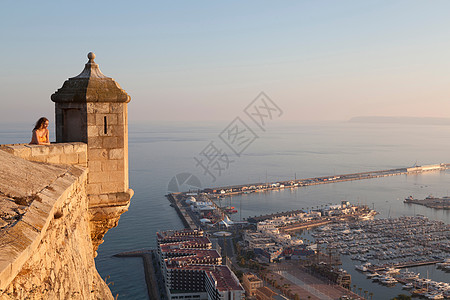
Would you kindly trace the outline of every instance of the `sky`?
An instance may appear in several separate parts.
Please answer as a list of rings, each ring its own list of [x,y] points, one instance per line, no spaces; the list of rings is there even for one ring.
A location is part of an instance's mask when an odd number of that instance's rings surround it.
[[[13,1],[3,0],[0,12],[0,53],[2,60],[0,75],[1,106],[0,115],[2,121],[33,122],[43,115],[54,121],[54,104],[49,98],[66,80],[79,74],[87,61],[86,53],[93,51],[104,75],[114,78],[131,97],[129,108],[129,121],[201,121],[232,120],[263,90],[284,112],[283,119],[289,121],[347,120],[355,116],[390,116],[449,117],[450,105],[450,1],[359,1],[176,1]]]

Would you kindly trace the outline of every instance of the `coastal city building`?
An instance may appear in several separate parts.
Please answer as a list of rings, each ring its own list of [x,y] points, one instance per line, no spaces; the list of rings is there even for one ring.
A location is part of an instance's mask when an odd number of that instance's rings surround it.
[[[222,265],[222,258],[216,249],[212,249],[212,242],[199,230],[185,230],[179,231],[175,231],[157,232],[158,255],[160,267],[163,275],[166,291],[169,299],[204,299],[215,300],[224,299],[233,300],[242,299],[244,294],[244,290],[235,274],[226,265]]]
[[[263,281],[255,275],[251,273],[247,273],[243,275],[243,286],[246,292],[247,297],[248,296],[255,296],[256,294],[256,290],[261,287],[263,286]]]
[[[284,300],[289,299],[283,296],[278,294],[269,288],[264,286],[257,289],[255,295],[256,293],[256,299],[259,300]]]

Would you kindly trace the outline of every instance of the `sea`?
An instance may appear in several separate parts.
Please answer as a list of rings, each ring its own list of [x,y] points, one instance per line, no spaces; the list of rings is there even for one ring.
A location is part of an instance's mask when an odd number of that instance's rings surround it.
[[[156,248],[155,233],[163,230],[180,229],[184,226],[164,195],[177,189],[185,191],[196,188],[217,187],[250,183],[267,182],[407,167],[439,163],[450,163],[450,126],[446,125],[371,123],[356,123],[344,121],[316,122],[285,122],[280,118],[261,128],[246,120],[247,127],[254,136],[238,149],[224,135],[233,119],[228,122],[130,122],[129,130],[130,186],[135,192],[128,212],[122,215],[117,227],[108,231],[95,259],[97,269],[118,299],[148,299],[145,282],[143,264],[141,258],[117,258],[112,255],[125,251]],[[450,224],[450,211],[432,209],[421,206],[404,204],[403,199],[410,195],[421,200],[431,194],[437,197],[449,195],[450,183],[450,169],[411,175],[404,175],[328,184],[237,196],[223,200],[239,210],[232,218],[237,220],[268,213],[311,208],[326,204],[339,204],[343,199],[355,204],[365,204],[379,212],[378,218],[385,218],[419,214]],[[352,275],[352,284],[373,293],[373,299],[389,299],[401,293],[407,294],[399,285],[389,288],[372,282],[354,269],[355,262],[343,255],[343,267]],[[29,142],[32,124],[4,124],[0,130],[0,144]],[[450,275],[430,266],[409,269],[435,280],[450,282]],[[204,168],[198,161],[206,162],[207,154],[219,153],[220,168]],[[195,177],[195,181],[184,180]]]

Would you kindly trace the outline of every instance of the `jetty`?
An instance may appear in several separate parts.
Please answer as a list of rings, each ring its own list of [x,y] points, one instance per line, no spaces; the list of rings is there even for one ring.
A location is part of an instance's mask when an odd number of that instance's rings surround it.
[[[422,205],[426,207],[437,209],[442,209],[446,210],[450,209],[450,197],[447,196],[440,198],[431,195],[422,200],[412,198],[414,196],[410,196],[404,200],[404,203],[411,204],[415,204]]]
[[[406,268],[422,266],[426,265],[430,265],[438,263],[443,262],[442,260],[428,260],[426,261],[412,261],[387,264],[370,266],[371,267],[367,267],[367,270],[371,272],[376,272],[384,270],[389,267],[398,268]]]
[[[161,292],[164,291],[164,286],[161,286],[161,283],[159,282],[157,272],[154,266],[154,261],[155,263],[154,256],[156,250],[148,249],[143,249],[141,250],[123,252],[113,255],[116,257],[141,257],[143,261],[144,265],[144,269],[145,277],[149,299],[153,299],[158,300],[162,299],[161,296]]]
[[[406,175],[413,175],[425,172],[436,171],[441,171],[450,168],[450,164],[446,163],[437,164],[390,169],[346,174],[325,176],[300,179],[289,180],[266,183],[254,183],[242,185],[238,185],[204,189],[197,192],[204,193],[214,197],[223,197],[241,194],[245,194],[290,188],[294,188],[324,184],[376,178],[391,176]]]

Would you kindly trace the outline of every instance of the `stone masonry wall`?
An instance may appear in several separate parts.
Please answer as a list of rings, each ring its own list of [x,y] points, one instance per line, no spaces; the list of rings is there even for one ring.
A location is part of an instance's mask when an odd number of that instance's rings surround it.
[[[88,145],[88,166],[90,171],[88,177],[88,195],[95,195],[115,193],[128,191],[128,161],[127,108],[126,103],[87,103]]]
[[[88,201],[86,194],[87,170],[75,167],[69,167],[65,173],[37,194],[37,200],[33,201],[21,219],[0,236],[0,299],[4,300],[21,299],[114,299],[108,287],[100,277],[95,267],[89,224]]]
[[[69,143],[62,143],[47,145],[12,144],[10,145],[0,145],[0,149],[29,161],[43,162],[47,163],[76,165],[80,166],[87,167],[87,146],[85,143],[75,142]]]

